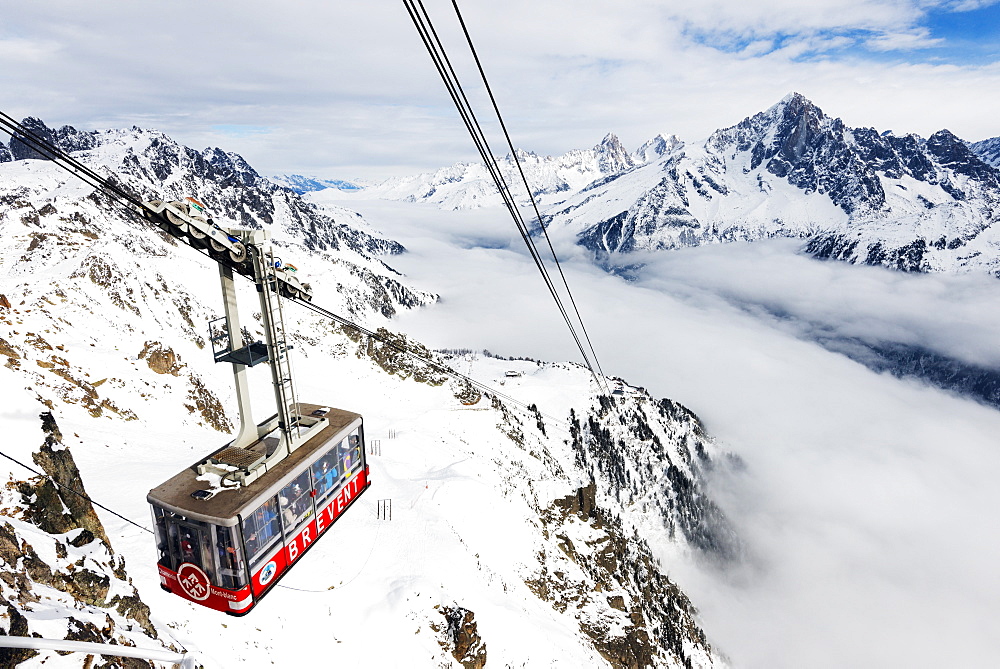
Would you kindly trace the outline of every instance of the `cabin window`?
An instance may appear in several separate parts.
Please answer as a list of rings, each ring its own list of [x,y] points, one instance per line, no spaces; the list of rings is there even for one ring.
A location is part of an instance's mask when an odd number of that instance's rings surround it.
[[[154,531],[158,556],[158,562],[171,569],[177,568],[171,557],[168,542],[167,518],[163,509],[156,506],[152,506],[154,525]]]
[[[341,442],[339,446],[342,474],[348,476],[362,464],[361,439],[357,429],[352,434]]]
[[[304,522],[314,514],[311,491],[313,490],[310,479],[310,472],[308,468],[280,491],[279,496],[282,523],[286,539]]]
[[[340,477],[340,466],[336,450],[335,449],[327,453],[311,466],[312,477],[314,482],[314,488],[316,491],[316,503],[318,507],[321,501],[335,492],[337,488],[337,482]]]
[[[212,525],[201,521],[191,519],[155,506],[152,506],[159,563],[175,571],[184,563],[192,563],[201,568],[213,583],[217,583],[216,577],[217,567],[213,555],[213,546]]]
[[[280,537],[277,499],[271,498],[259,507],[243,521],[243,535],[245,539],[246,551],[246,559],[251,563],[264,556],[269,548],[273,547]]]
[[[239,589],[247,584],[246,567],[243,555],[236,533],[236,527],[216,526],[216,554],[219,579],[216,585],[229,589]]]

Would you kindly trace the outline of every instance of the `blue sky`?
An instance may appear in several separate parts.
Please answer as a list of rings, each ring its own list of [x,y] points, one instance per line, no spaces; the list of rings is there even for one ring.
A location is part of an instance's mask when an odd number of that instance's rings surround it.
[[[936,10],[928,13],[926,24],[932,37],[943,39],[943,45],[931,50],[938,52],[941,57],[957,63],[972,63],[981,64],[995,62],[1000,59],[1000,2],[973,10],[961,12]]]
[[[576,0],[572,5],[554,0],[511,0],[501,3],[463,1],[462,8],[517,146],[551,155],[595,145],[610,131],[633,149],[659,132],[693,142],[774,104],[790,91],[800,92],[849,125],[928,135],[944,127],[971,141],[1000,135],[999,3],[970,0],[706,0],[697,3],[657,0]],[[162,7],[116,0],[84,6],[70,0],[26,4],[0,26],[0,55],[9,66],[2,75],[6,113],[88,128],[141,126],[159,129],[196,148],[216,146],[242,154],[263,173],[300,172],[331,178],[374,178],[415,172],[474,158],[474,151],[399,0],[346,4],[304,0],[290,6],[263,0],[220,0],[207,6],[186,0]],[[483,103],[448,0],[425,0],[476,101]],[[194,26],[179,18],[198,15]]]
[[[754,57],[781,50],[806,41],[811,45],[796,60],[866,58],[878,62],[925,62],[961,65],[982,65],[1000,61],[1000,1],[967,8],[958,3],[932,3],[928,8],[915,11],[908,21],[897,27],[846,20],[812,28],[800,26],[800,30],[770,29],[767,25],[734,27],[721,30],[695,25],[687,27],[685,34],[691,41],[728,53]]]

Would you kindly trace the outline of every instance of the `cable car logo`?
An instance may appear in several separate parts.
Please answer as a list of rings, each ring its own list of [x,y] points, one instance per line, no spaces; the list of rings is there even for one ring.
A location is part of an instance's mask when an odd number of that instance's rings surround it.
[[[178,570],[177,575],[178,581],[185,594],[192,599],[196,601],[204,601],[210,596],[209,580],[204,571],[199,567],[192,563],[183,563]]]
[[[276,563],[272,560],[264,566],[259,575],[259,582],[262,586],[265,585],[271,581],[275,575],[277,571]]]

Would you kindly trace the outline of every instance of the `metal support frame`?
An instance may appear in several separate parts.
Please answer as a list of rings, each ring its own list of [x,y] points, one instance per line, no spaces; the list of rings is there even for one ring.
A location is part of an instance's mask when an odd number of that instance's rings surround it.
[[[236,348],[243,343],[232,268],[220,265],[220,277],[225,308],[225,334],[218,328],[209,327],[216,362],[230,362],[233,367],[241,424],[237,437],[225,449],[197,467],[199,474],[213,473],[231,482],[247,485],[289,455],[314,434],[329,424],[325,418],[299,416],[296,396],[281,298],[282,287],[273,252],[265,244],[269,237],[266,231],[232,230],[246,247],[258,295],[266,344],[258,342]],[[252,419],[246,366],[265,361],[269,363],[277,414],[259,425]],[[265,436],[272,434],[277,429],[279,438],[263,440]],[[217,338],[222,341],[228,338],[227,346],[218,346]],[[268,445],[265,452],[263,445],[265,441]]]
[[[259,438],[258,430],[252,416],[252,412],[247,374],[245,365],[233,362],[232,366],[241,425],[239,433],[231,445],[235,447],[245,448],[251,444]],[[227,332],[231,348],[238,342],[242,343],[242,331],[238,311],[233,271],[228,267],[220,264],[219,269],[223,298]]]
[[[297,404],[290,359],[288,353],[290,349],[284,324],[282,302],[273,253],[261,245],[255,245],[250,248],[268,352],[278,418],[278,424],[282,437],[279,449],[284,447],[288,455],[298,446],[295,437],[300,436],[297,413]]]

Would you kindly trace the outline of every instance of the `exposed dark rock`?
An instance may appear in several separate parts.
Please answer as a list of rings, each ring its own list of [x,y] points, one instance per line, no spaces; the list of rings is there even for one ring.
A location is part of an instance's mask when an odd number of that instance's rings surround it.
[[[0,635],[16,637],[30,637],[28,621],[18,608],[0,596],[0,613],[8,622],[8,632],[0,627]],[[29,649],[11,648],[0,646],[0,667],[14,667],[38,655],[37,651]]]
[[[558,538],[561,554],[581,568],[588,581],[577,581],[557,566],[561,558],[543,551],[540,557],[540,573],[526,583],[532,591],[559,611],[575,611],[581,630],[591,641],[598,652],[616,669],[638,669],[666,665],[691,667],[691,650],[696,648],[712,653],[705,635],[695,620],[696,611],[686,596],[661,570],[645,541],[637,536],[626,536],[619,521],[595,505],[595,485],[591,484],[557,501],[540,515],[546,531]],[[570,518],[577,518],[599,531],[598,537],[578,546],[563,532]],[[625,629],[621,632],[622,613],[627,614]]]
[[[441,607],[438,611],[446,618],[446,624],[442,627],[432,626],[443,635],[444,640],[440,642],[443,648],[449,651],[456,661],[465,669],[482,669],[486,666],[487,658],[486,644],[479,635],[474,613],[466,608],[457,605]]]
[[[189,403],[184,406],[191,412],[198,414],[205,423],[220,432],[229,434],[233,429],[232,423],[226,415],[223,405],[212,391],[206,386],[199,376],[191,374],[188,380],[190,385],[187,397]]]
[[[402,378],[411,378],[415,381],[438,387],[447,381],[447,376],[431,365],[419,359],[418,356],[434,359],[434,354],[420,343],[409,340],[405,335],[391,332],[384,328],[379,328],[377,332],[380,339],[373,338],[346,327],[344,333],[359,344],[357,356],[369,358],[387,373]],[[417,355],[411,355],[406,351],[411,351]]]
[[[110,549],[110,544],[102,524],[89,500],[79,471],[69,449],[62,444],[62,435],[51,413],[45,412],[40,415],[43,430],[46,434],[44,443],[33,456],[33,461],[50,477],[33,482],[20,482],[19,488],[28,509],[30,521],[46,532],[60,534],[82,527],[92,535],[100,539]]]
[[[179,360],[176,354],[170,347],[166,347],[159,342],[146,342],[142,351],[138,354],[138,358],[146,361],[149,368],[158,374],[169,374],[174,376],[178,376],[180,371],[184,366]]]
[[[157,632],[150,620],[150,609],[137,595],[133,596],[126,596],[116,595],[109,604],[113,607],[121,614],[127,618],[136,621],[149,637],[156,639],[158,636]]]
[[[107,596],[110,590],[111,580],[109,576],[84,568],[78,568],[73,571],[72,575],[65,580],[65,586],[60,589],[69,594],[79,601],[96,606],[107,606]]]

